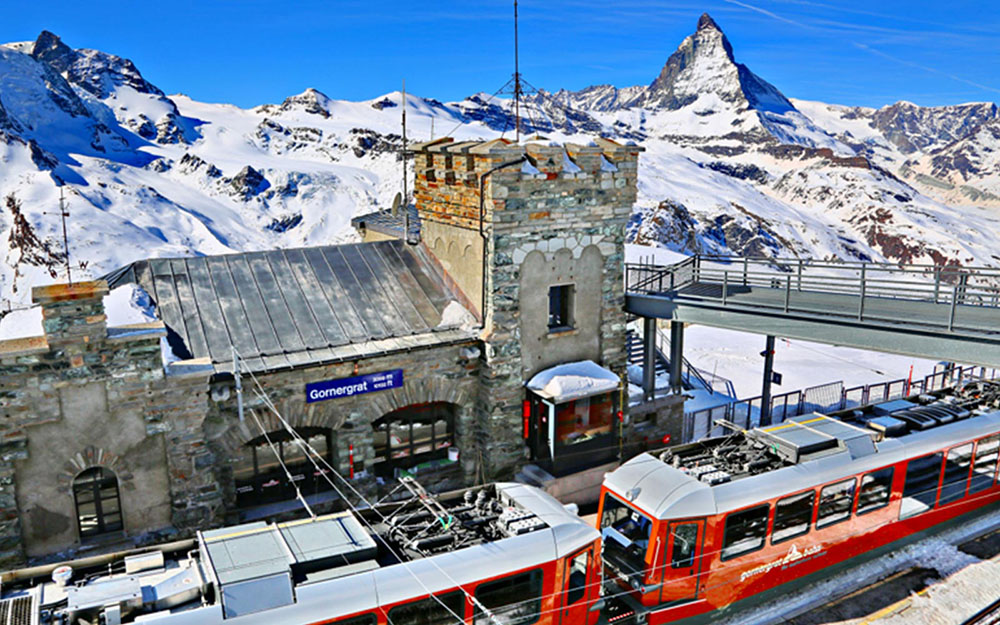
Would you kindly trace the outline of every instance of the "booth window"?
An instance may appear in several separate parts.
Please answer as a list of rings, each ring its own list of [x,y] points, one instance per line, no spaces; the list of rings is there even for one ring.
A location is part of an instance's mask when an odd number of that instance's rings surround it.
[[[234,480],[238,507],[247,507],[280,501],[290,500],[296,498],[296,485],[303,496],[331,490],[329,469],[316,455],[312,455],[285,429],[255,438],[244,445],[239,451],[234,468]],[[304,427],[297,430],[298,435],[320,456],[332,465],[332,431],[328,428]],[[281,464],[283,463],[292,477],[291,482]]]
[[[394,477],[396,469],[405,470],[426,462],[445,460],[448,456],[448,449],[455,444],[455,406],[442,401],[405,407],[387,414],[373,423],[374,432],[375,472],[381,477]]]
[[[113,472],[102,467],[94,467],[80,473],[73,481],[73,491],[81,540],[123,530],[123,526],[117,478]]]
[[[556,421],[555,434],[556,442],[562,445],[571,445],[590,440],[599,435],[612,433],[616,414],[616,402],[619,392],[615,391],[558,404],[555,407],[555,417]]]
[[[549,332],[556,332],[569,330],[573,328],[573,320],[572,315],[575,290],[574,285],[558,285],[549,288],[549,311],[548,326]]]

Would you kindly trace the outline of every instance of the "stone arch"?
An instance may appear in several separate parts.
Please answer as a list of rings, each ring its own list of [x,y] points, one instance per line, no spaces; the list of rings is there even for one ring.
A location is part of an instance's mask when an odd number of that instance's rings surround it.
[[[341,409],[337,409],[337,402],[319,402],[312,404],[306,404],[301,400],[283,400],[276,402],[276,408],[283,418],[292,428],[315,427],[329,429],[335,431],[342,427],[348,415]],[[218,443],[226,453],[231,454],[262,434],[261,427],[267,432],[285,430],[284,424],[271,410],[261,406],[253,409],[253,415],[247,407],[243,423],[235,423],[219,438]]]
[[[60,487],[64,492],[71,494],[74,481],[81,473],[92,468],[103,467],[113,472],[117,477],[122,488],[132,491],[135,487],[133,480],[133,475],[127,462],[114,453],[99,447],[91,445],[69,457],[63,466],[58,478]]]
[[[579,258],[583,259],[589,256],[596,256],[596,261],[603,264],[604,260],[604,256],[599,247],[595,244],[590,244],[583,247],[582,251],[579,256]]]

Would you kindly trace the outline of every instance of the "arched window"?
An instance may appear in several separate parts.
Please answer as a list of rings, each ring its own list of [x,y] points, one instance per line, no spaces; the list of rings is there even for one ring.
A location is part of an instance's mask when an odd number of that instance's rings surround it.
[[[375,472],[379,477],[395,477],[396,469],[408,469],[423,463],[448,458],[448,448],[454,445],[455,405],[443,402],[434,402],[425,404],[411,405],[387,414],[373,423],[374,432]]]
[[[285,430],[268,433],[267,437],[262,435],[246,443],[238,453],[234,470],[237,507],[247,507],[294,499],[296,485],[303,495],[315,494],[333,488],[324,474],[328,471],[325,464],[305,449]],[[303,427],[297,429],[297,433],[320,456],[333,466],[332,445],[332,430],[328,428]],[[282,467],[282,461],[292,476],[291,482]]]
[[[123,526],[117,478],[113,472],[103,467],[93,467],[80,473],[73,481],[73,491],[81,539],[86,539],[109,533],[121,531]]]

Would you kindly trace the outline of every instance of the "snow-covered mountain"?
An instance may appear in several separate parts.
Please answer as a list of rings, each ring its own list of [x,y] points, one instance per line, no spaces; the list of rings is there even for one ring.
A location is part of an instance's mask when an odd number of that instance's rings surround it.
[[[142,257],[198,254],[351,241],[350,217],[386,206],[401,185],[399,92],[360,102],[339,101],[311,88],[280,103],[246,109],[164,94],[127,59],[98,51],[72,48],[47,31],[35,41],[0,45],[0,239],[7,240],[0,257],[0,301],[10,306],[27,303],[30,285],[54,280],[63,259],[58,199],[63,190],[69,211],[70,256],[77,274],[98,275]],[[793,100],[742,64],[719,26],[706,14],[649,85],[621,88],[603,86],[530,94],[523,104],[522,134],[539,133],[553,140],[587,142],[596,134],[640,143],[647,149],[640,161],[640,196],[629,232],[635,241],[677,249],[765,255],[986,264],[1000,259],[1000,243],[991,236],[1000,221],[992,209],[1000,194],[997,108],[993,103],[929,108],[900,103],[878,110]],[[451,104],[409,95],[406,102],[411,141],[429,138],[432,128],[460,139],[511,136],[514,123],[510,100],[478,94]]]

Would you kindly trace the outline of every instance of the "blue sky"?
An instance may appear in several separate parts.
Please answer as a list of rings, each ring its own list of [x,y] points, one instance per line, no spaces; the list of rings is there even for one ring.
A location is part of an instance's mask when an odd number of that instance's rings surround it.
[[[57,33],[71,46],[95,48],[133,59],[146,78],[169,93],[183,92],[198,100],[231,102],[244,107],[273,102],[312,86],[335,98],[366,99],[397,89],[405,76],[410,92],[449,101],[480,91],[494,92],[512,75],[512,2],[467,0],[463,2],[380,0],[178,2],[72,1],[6,2],[10,4],[0,25],[0,41],[33,40],[43,28]],[[859,0],[707,0],[703,2],[619,0],[521,0],[521,72],[533,85],[551,90],[607,83],[623,86],[649,83],[684,37],[693,32],[699,15],[706,10],[716,19],[734,45],[737,59],[792,97],[875,107],[903,99],[928,106],[971,101],[1000,101],[1000,3],[983,1]]]

